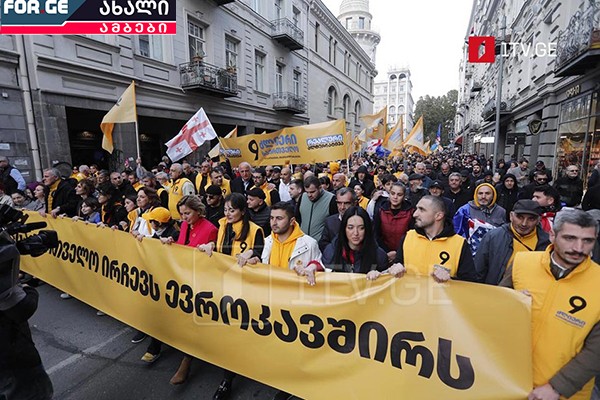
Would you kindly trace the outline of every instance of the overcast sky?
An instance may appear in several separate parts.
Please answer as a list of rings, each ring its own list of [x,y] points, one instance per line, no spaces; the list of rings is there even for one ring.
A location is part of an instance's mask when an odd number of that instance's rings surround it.
[[[458,69],[462,55],[462,47],[470,15],[473,0],[370,0],[369,5],[373,27],[381,34],[381,41],[377,47],[376,62],[379,74],[375,81],[383,80],[390,66],[406,66],[410,68],[413,87],[412,93],[415,104],[419,97],[427,95],[440,96],[452,89],[458,89]],[[339,6],[343,0],[323,0],[335,16],[339,16]]]

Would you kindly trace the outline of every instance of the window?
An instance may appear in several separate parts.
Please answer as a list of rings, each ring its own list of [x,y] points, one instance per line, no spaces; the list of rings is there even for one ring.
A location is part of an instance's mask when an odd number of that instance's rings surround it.
[[[275,5],[275,19],[277,20],[282,18],[282,12],[281,14],[282,8],[282,0],[275,0],[274,7]]]
[[[277,63],[276,65],[275,78],[275,92],[278,93],[283,93],[283,72],[284,68],[282,64]]]
[[[298,8],[293,7],[292,13],[293,13],[292,21],[294,25],[294,26],[299,27],[300,23],[300,10],[296,9]]]
[[[346,29],[350,29],[350,28],[352,17],[347,17],[346,20],[345,27]]]
[[[395,115],[396,110],[395,106],[390,106],[388,111],[388,115],[393,116]]]
[[[314,42],[314,46],[315,52],[317,52],[318,54],[319,49],[318,47],[320,31],[320,25],[319,23],[315,23],[315,31]]]
[[[348,51],[345,51],[344,56],[344,61],[343,70],[344,74],[348,74],[348,66],[349,68],[348,61]]]
[[[188,33],[189,55],[190,60],[197,56],[203,57],[205,54],[205,47],[204,28],[194,21],[188,20]],[[157,37],[153,35],[152,37]]]
[[[139,35],[139,47],[140,55],[158,60],[163,60],[163,45],[162,36],[156,35]]]
[[[343,101],[343,117],[348,123],[350,108],[350,104],[351,104],[349,95],[345,95]]]
[[[261,14],[262,9],[261,4],[262,0],[251,0],[251,6],[252,10],[259,14]]]
[[[238,45],[238,41],[229,37],[225,37],[225,55],[226,67],[237,67]]]
[[[293,73],[293,91],[294,95],[299,96],[300,96],[301,73],[301,72],[295,70]]]
[[[332,62],[333,58],[333,41],[334,41],[332,36],[330,36],[329,41],[329,59],[328,57],[329,62]]]
[[[334,41],[333,46],[333,65],[335,66],[337,63],[337,46],[338,42],[336,41]]]
[[[361,106],[359,101],[358,100],[355,104],[354,110],[355,112],[354,118],[354,122],[357,126],[359,123],[359,118],[361,114]]]
[[[359,24],[358,28],[361,29],[365,29],[365,18],[363,17],[359,17]]]
[[[329,115],[333,116],[335,112],[335,105],[337,102],[337,93],[334,87],[332,85],[328,90],[328,105],[327,110]]]
[[[265,55],[257,51],[255,54],[255,90],[262,92],[264,92],[264,75]]]

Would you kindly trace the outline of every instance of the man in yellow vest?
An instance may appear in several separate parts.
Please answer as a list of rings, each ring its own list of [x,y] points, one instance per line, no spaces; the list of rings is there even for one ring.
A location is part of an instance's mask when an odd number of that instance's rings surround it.
[[[208,185],[204,188],[204,192],[209,186],[214,185],[220,188],[223,197],[227,197],[231,193],[230,182],[228,179],[224,178],[224,171],[222,167],[216,166],[210,173],[210,181]]]
[[[452,278],[466,281],[477,282],[477,275],[472,256],[466,240],[461,236],[456,234],[451,223],[445,220],[447,211],[444,201],[439,197],[425,195],[417,204],[413,215],[415,230],[409,230],[401,240],[392,266],[388,269],[388,273],[397,277],[401,277],[407,272],[414,275],[432,276],[434,280],[440,283],[445,282]],[[375,279],[379,274],[371,272],[367,279]]]
[[[195,191],[194,184],[188,179],[183,176],[183,169],[181,164],[177,163],[173,163],[170,168],[170,175],[173,183],[169,190],[169,194],[168,198],[169,202],[169,210],[173,219],[177,220],[181,220],[181,217],[178,211],[177,206],[180,199],[187,195],[194,195]]]
[[[545,251],[517,253],[512,266],[507,273],[507,278],[501,282],[501,286],[512,287],[532,297],[533,389],[528,395],[529,400],[556,400],[561,399],[590,400],[595,378],[600,372],[600,293],[597,286],[600,281],[600,266],[590,259],[598,232],[598,222],[583,210],[565,209],[556,214],[550,236],[551,244]]]

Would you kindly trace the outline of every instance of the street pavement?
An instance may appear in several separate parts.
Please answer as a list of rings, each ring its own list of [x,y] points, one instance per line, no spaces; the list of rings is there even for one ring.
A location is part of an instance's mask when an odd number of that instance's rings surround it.
[[[60,298],[60,291],[49,285],[45,284],[36,288],[40,294],[38,310],[29,321],[33,337],[46,369],[54,385],[54,400],[116,400],[211,399],[222,378],[222,369],[205,362],[194,359],[189,379],[184,385],[172,386],[168,382],[177,369],[182,357],[182,352],[165,345],[159,359],[150,365],[140,360],[150,342],[149,338],[138,344],[131,343],[131,339],[137,331],[109,316],[96,316],[96,310],[74,298],[66,300]],[[277,390],[247,378],[237,377],[233,385],[232,400],[251,399],[271,399]]]

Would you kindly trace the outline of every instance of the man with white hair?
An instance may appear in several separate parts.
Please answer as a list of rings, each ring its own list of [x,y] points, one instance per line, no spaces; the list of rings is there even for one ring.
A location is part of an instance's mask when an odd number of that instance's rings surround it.
[[[281,201],[288,202],[292,199],[289,193],[289,189],[292,179],[292,174],[290,168],[286,166],[281,169],[279,186],[278,187],[279,196]]]
[[[424,177],[420,186],[421,187],[425,189],[428,189],[432,182],[432,179],[428,176],[427,175],[426,167],[425,163],[421,162],[419,162],[415,164],[415,168],[414,172],[417,174],[425,176]]]
[[[173,219],[177,220],[181,220],[181,217],[178,211],[177,204],[184,196],[195,194],[195,188],[192,182],[184,176],[182,164],[177,163],[173,163],[170,168],[170,175],[173,182],[169,190],[169,210]]]
[[[246,194],[246,192],[254,186],[254,183],[252,173],[252,168],[249,163],[245,162],[241,162],[238,167],[239,176],[231,180],[230,186],[231,188],[231,192],[234,193]]]
[[[46,210],[55,218],[61,214],[65,214],[70,217],[75,216],[78,201],[78,197],[75,193],[73,186],[67,181],[62,179],[59,171],[55,168],[50,168],[43,171],[43,184],[47,187],[46,206]],[[39,212],[44,216],[45,216],[45,212]]]

